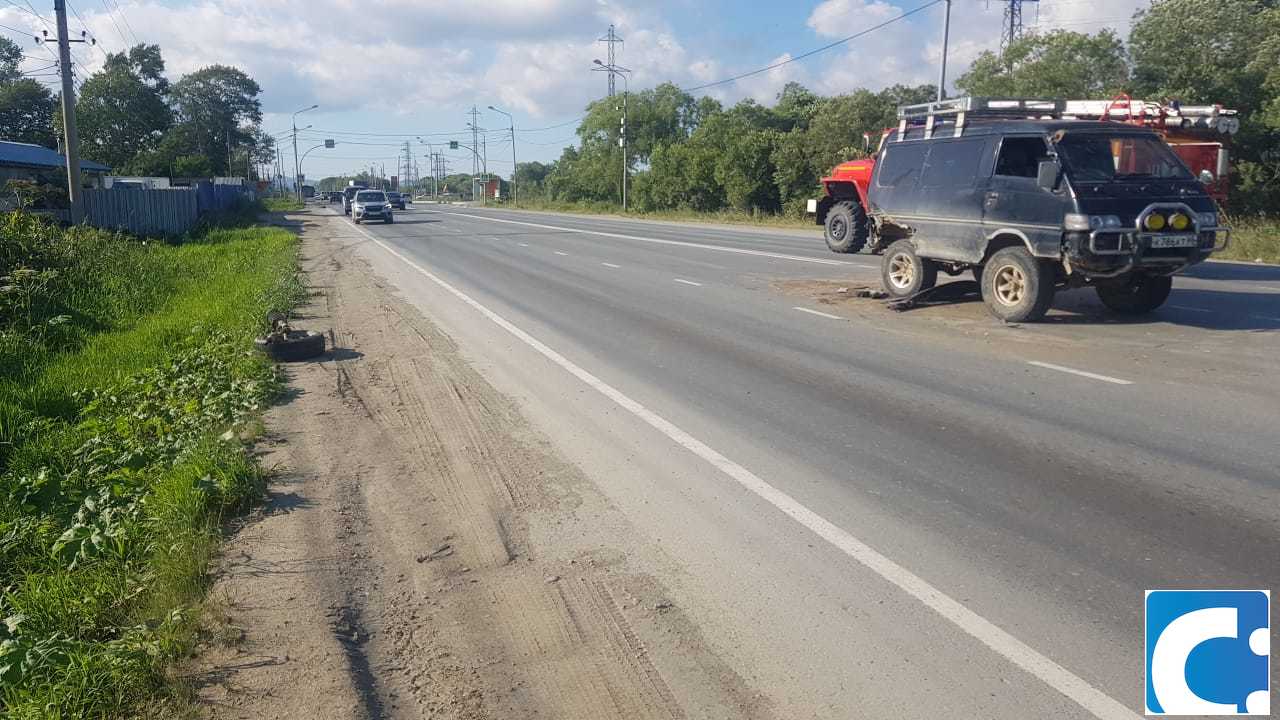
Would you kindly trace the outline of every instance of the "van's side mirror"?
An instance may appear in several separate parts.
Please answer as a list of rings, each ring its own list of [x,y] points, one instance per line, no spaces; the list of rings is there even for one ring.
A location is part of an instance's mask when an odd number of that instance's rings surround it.
[[[1046,190],[1052,191],[1057,187],[1060,174],[1059,166],[1055,160],[1041,160],[1038,165],[1037,172],[1037,185]]]

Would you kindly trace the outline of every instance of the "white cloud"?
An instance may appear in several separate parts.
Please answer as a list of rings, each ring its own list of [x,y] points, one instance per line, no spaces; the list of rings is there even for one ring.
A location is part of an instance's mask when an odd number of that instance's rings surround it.
[[[826,0],[814,8],[807,21],[807,25],[819,36],[834,38],[845,37],[853,34],[861,28],[867,27],[901,14],[904,10],[891,4],[878,0]]]

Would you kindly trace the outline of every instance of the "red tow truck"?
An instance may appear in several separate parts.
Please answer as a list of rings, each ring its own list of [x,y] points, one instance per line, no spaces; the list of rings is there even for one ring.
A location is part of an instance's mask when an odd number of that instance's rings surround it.
[[[1057,117],[1131,124],[1155,130],[1201,181],[1217,203],[1224,205],[1229,189],[1229,167],[1226,141],[1239,130],[1238,111],[1217,105],[1186,106],[1176,102],[1163,103],[1133,99],[1126,94],[1108,100],[1080,100],[1048,101],[988,98],[982,99],[988,106],[997,107],[1002,103],[1033,109],[1027,117],[1034,117],[1037,103],[1061,109]],[[871,155],[871,136],[863,135],[869,156],[838,164],[822,181],[824,196],[808,201],[808,213],[815,215],[815,223],[824,227],[828,248],[837,253],[855,253],[860,251],[874,235],[865,202],[878,155]],[[1113,149],[1117,164],[1134,161],[1121,147]],[[891,129],[885,129],[881,136],[880,146]],[[909,118],[900,118],[901,130]]]

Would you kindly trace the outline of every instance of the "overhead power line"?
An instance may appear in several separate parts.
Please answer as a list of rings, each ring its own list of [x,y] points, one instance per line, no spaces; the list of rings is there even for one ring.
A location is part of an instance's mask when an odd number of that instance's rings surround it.
[[[111,9],[106,0],[102,0],[102,4],[108,15],[116,31],[119,35],[127,52],[127,50],[130,45],[128,38],[126,38],[119,25],[116,21]]]
[[[716,81],[688,88],[681,88],[684,92],[689,93],[729,83],[766,72],[826,51],[883,28],[941,3],[946,0],[930,0],[932,1],[858,32],[823,46],[761,68]]]

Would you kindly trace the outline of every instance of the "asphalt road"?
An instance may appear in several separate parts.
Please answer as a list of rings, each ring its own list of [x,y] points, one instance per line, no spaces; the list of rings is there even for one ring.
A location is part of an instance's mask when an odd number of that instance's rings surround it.
[[[1147,319],[1124,321],[1104,313],[1087,292],[1067,293],[1044,324],[1002,327],[972,301],[893,314],[872,300],[851,300],[837,288],[878,284],[878,257],[829,254],[816,233],[657,223],[419,204],[386,226],[361,226],[374,239],[366,254],[384,276],[449,332],[478,367],[591,476],[634,524],[651,573],[661,575],[720,652],[783,717],[1121,717],[1142,711],[1143,590],[1174,587],[1275,588],[1280,577],[1280,441],[1280,268],[1208,263],[1178,281],[1168,306]]]

